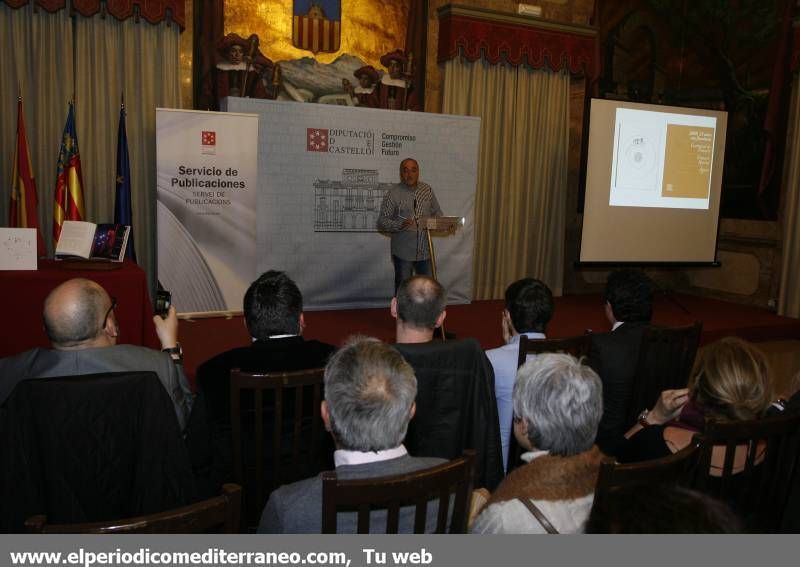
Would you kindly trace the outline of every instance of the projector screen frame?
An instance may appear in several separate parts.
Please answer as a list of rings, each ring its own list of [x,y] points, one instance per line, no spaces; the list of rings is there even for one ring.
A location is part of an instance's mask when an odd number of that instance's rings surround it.
[[[580,226],[578,242],[577,258],[574,262],[575,268],[642,267],[721,267],[718,255],[721,213],[722,180],[724,172],[725,147],[727,140],[728,111],[698,107],[647,103],[591,97],[589,108],[590,113],[584,136],[586,150],[580,176],[582,183],[578,197],[577,212],[580,216]],[[622,108],[637,110],[648,110],[672,114],[714,116],[716,120],[711,179],[708,210],[716,208],[715,218],[716,228],[714,235],[713,260],[628,259],[582,260],[587,205],[589,201],[587,194],[590,183],[589,163],[592,152],[591,143],[591,108],[596,101],[617,106],[612,112],[616,115],[617,109]],[[607,182],[609,195],[611,190],[611,166],[608,167],[608,175],[602,179]],[[715,184],[718,183],[718,192],[714,196]],[[613,149],[610,156],[613,160]]]

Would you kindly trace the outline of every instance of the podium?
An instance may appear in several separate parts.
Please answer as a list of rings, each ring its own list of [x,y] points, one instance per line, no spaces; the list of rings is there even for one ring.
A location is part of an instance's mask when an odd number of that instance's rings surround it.
[[[425,232],[429,248],[431,265],[432,277],[438,281],[436,262],[436,258],[432,236],[446,236],[455,234],[458,229],[464,225],[465,221],[464,217],[448,216],[440,216],[436,217],[428,217],[424,219],[420,219],[420,224]],[[442,337],[442,340],[446,340],[446,334],[443,322],[440,328]]]
[[[432,273],[433,278],[438,280],[434,248],[433,244],[432,235],[441,236],[445,236],[455,234],[458,229],[463,226],[465,221],[463,217],[447,216],[439,216],[437,217],[429,217],[422,219],[420,224],[425,232],[429,248],[430,254]]]

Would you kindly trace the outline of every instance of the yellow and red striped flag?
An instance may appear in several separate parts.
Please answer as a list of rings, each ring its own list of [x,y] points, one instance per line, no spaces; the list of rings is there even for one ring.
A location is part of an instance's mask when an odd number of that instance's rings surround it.
[[[81,166],[74,116],[74,104],[70,101],[68,117],[64,129],[57,167],[54,210],[53,229],[54,244],[58,242],[64,220],[85,220]]]
[[[23,110],[22,98],[19,96],[18,104],[17,142],[15,148],[12,177],[9,226],[20,228],[35,228],[37,235],[37,252],[39,256],[45,256],[44,242],[39,228],[38,215],[38,198],[25,128]]]

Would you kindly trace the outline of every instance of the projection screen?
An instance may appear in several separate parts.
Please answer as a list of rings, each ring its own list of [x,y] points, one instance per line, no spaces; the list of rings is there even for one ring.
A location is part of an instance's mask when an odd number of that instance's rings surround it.
[[[581,263],[691,263],[706,264],[715,263],[727,117],[727,112],[709,110],[644,104],[609,100],[593,99],[591,107],[583,224],[579,259]]]

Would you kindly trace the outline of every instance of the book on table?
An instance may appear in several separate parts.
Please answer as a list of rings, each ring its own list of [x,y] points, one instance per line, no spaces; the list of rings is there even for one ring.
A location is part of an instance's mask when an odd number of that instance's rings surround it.
[[[106,224],[98,224],[81,221],[64,221],[56,248],[55,255],[56,259],[79,258],[104,261],[122,262],[124,258],[130,233],[130,226],[112,223]]]

